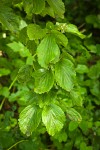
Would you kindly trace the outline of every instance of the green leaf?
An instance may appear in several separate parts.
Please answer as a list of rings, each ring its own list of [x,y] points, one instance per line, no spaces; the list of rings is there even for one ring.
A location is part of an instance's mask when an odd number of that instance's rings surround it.
[[[56,100],[56,95],[54,91],[50,91],[50,92],[39,95],[38,102],[40,108],[42,108],[46,105],[50,105],[52,103]]]
[[[68,24],[68,26],[66,23],[66,30],[65,31],[76,35],[83,39],[84,37],[85,39],[85,35],[84,35],[78,30],[77,26],[76,26],[72,24]]]
[[[46,29],[42,29],[39,25],[33,24],[29,24],[31,25],[28,25],[27,29],[27,33],[30,40],[34,40],[43,38],[46,34]]]
[[[78,30],[77,26],[76,26],[73,24],[62,23],[56,22],[57,30],[59,30],[63,33],[67,32],[73,34],[77,35],[78,36],[83,39],[84,37],[85,39],[85,35],[84,35]]]
[[[26,45],[27,41],[28,41],[27,28],[28,27],[24,27],[21,31],[20,29],[19,37],[19,41],[23,44]]]
[[[88,51],[89,49],[91,53],[97,53],[97,49],[96,45],[91,44],[87,44],[86,46],[88,49]]]
[[[41,12],[41,14],[43,17],[47,15],[51,16],[51,17],[55,18],[54,10],[49,6],[44,7],[46,8]]]
[[[100,76],[100,61],[98,61],[97,64],[93,65],[92,66],[89,70],[88,75],[91,79],[98,79]]]
[[[93,80],[95,81],[91,83],[90,90],[92,94],[93,95],[99,98],[98,99],[99,101],[100,97],[100,84],[99,80]]]
[[[14,41],[14,42],[7,44],[14,52],[19,52],[20,56],[25,57],[29,56],[30,54],[29,50],[21,43],[19,41],[18,43]]]
[[[54,135],[54,139],[56,139],[60,142],[66,142],[67,140],[67,135],[66,131],[61,130],[61,131],[57,133]]]
[[[89,128],[88,125],[88,121],[82,120],[82,121],[79,125],[79,126],[83,132],[87,132]]]
[[[33,75],[35,79],[35,86],[34,91],[37,93],[41,94],[49,91],[52,87],[54,82],[54,78],[53,74],[51,70],[41,69],[38,70],[33,73]]]
[[[8,97],[10,93],[9,90],[9,88],[7,87],[4,87],[0,88],[0,95],[3,95],[4,97]]]
[[[39,14],[42,12],[45,7],[45,0],[27,0],[29,1],[24,0],[24,8],[27,14],[30,15],[31,14],[32,16],[32,13]]]
[[[62,96],[59,101],[59,104],[61,108],[65,111],[66,111],[66,107],[67,108],[70,107],[68,108],[73,107],[73,105],[72,100],[68,98],[64,99],[62,99]]]
[[[82,121],[82,118],[80,114],[73,108],[67,108],[66,111],[69,118],[73,121],[77,121],[78,122]]]
[[[56,15],[57,15],[62,18],[64,18],[64,14],[65,10],[64,3],[63,4],[62,0],[47,0],[48,4],[52,7]]]
[[[34,58],[31,54],[28,58],[27,56],[26,64],[29,65],[33,65]]]
[[[51,35],[49,35],[43,39],[37,48],[37,52],[38,60],[39,63],[42,67],[47,68],[50,63],[55,63],[59,60],[60,50],[57,44],[56,43],[55,38]]]
[[[34,14],[32,13],[33,7],[33,0],[27,0],[29,1],[23,0],[23,3],[24,9],[27,14],[28,15],[32,16]]]
[[[22,66],[19,70],[17,77],[17,80],[21,83],[25,83],[29,81],[31,76],[32,71],[32,67],[29,65],[26,65]]]
[[[33,13],[38,14],[42,12],[45,7],[45,0],[33,0]]]
[[[98,13],[98,15],[90,14],[92,15],[87,15],[86,17],[86,21],[88,24],[92,24],[94,27],[95,28],[99,28],[100,30],[100,18],[98,17],[100,17]]]
[[[18,28],[18,23],[19,21],[18,16],[15,15],[10,7],[7,6],[7,4],[3,4],[5,3],[1,1],[0,4],[0,23],[1,23],[8,29],[12,31],[16,31]]]
[[[88,73],[88,67],[86,65],[78,64],[76,70],[76,72],[81,73],[79,74]]]
[[[87,147],[85,142],[81,142],[83,143],[80,143],[80,150],[82,150],[86,149],[87,150]]]
[[[65,118],[65,117],[64,113],[60,107],[54,104],[49,105],[51,106],[47,106],[43,109],[42,116],[42,120],[44,124],[46,127],[48,133],[53,136],[62,129],[64,124]]]
[[[74,131],[78,126],[78,122],[72,121],[69,123],[69,131]]]
[[[57,42],[59,42],[59,44],[63,45],[66,49],[67,43],[68,45],[68,40],[66,36],[62,33],[58,31],[54,30],[52,30],[53,35],[54,35]]]
[[[55,66],[55,77],[56,81],[60,87],[61,87],[67,91],[71,91],[73,89],[75,77],[76,75],[73,65],[73,63],[69,60],[64,58],[60,60]]]
[[[11,74],[10,73],[10,70],[5,68],[0,68],[0,77],[7,75]]]
[[[51,32],[54,28],[55,30],[55,24],[54,26],[53,22],[49,21],[46,23],[46,28],[50,30]]]
[[[83,100],[81,95],[79,91],[71,91],[70,94],[71,100],[72,98],[73,105],[80,106],[82,106],[82,100]]]
[[[23,133],[28,135],[29,136],[38,126],[41,120],[41,109],[39,107],[31,105],[27,106],[20,114],[19,119],[19,125],[20,129]]]

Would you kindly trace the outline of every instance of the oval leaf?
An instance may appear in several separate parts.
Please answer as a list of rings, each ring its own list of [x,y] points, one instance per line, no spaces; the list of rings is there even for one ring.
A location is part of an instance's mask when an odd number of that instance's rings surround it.
[[[69,131],[74,131],[78,126],[78,122],[72,121],[69,123]]]
[[[31,105],[30,105],[26,107],[21,113],[19,117],[19,126],[21,131],[25,134],[30,135],[38,126],[41,120],[41,109],[39,107]]]
[[[65,118],[65,117],[64,113],[60,107],[54,104],[52,104],[44,108],[43,112],[42,113],[42,120],[44,124],[45,125],[47,130],[49,134],[53,136],[62,129],[64,124]]]
[[[33,74],[33,75],[35,79],[35,87],[34,91],[37,93],[41,94],[49,91],[52,87],[54,82],[54,78],[53,74],[51,70],[41,69],[40,69]]]
[[[42,12],[45,7],[45,0],[33,0],[33,13],[38,14]]]
[[[80,106],[82,106],[83,102],[83,100],[80,92],[78,91],[71,91],[70,94],[71,100],[72,98],[73,105]]]
[[[48,67],[49,63],[55,63],[59,60],[60,50],[57,44],[56,43],[55,38],[51,35],[49,35],[43,39],[39,45],[37,49],[37,53],[38,59],[39,64],[43,67],[46,68]]]
[[[18,82],[22,83],[26,83],[30,80],[32,71],[32,67],[29,65],[23,65],[19,70],[17,77]]]
[[[56,81],[60,87],[61,87],[67,91],[71,91],[74,85],[74,82],[76,74],[74,69],[73,64],[70,60],[64,58],[60,60],[55,66],[55,77]]]
[[[67,26],[66,24],[66,32],[68,32],[76,35],[83,39],[84,37],[85,39],[85,35],[84,35],[78,30],[77,26],[76,26],[72,24],[68,24]]]
[[[64,3],[63,4],[62,0],[47,0],[48,4],[52,7],[56,15],[57,15],[62,18],[64,18],[64,14],[65,10]]]
[[[68,45],[68,40],[66,36],[62,33],[58,31],[54,30],[52,32],[55,37],[56,41],[60,44],[64,46],[66,49],[67,43]]]
[[[29,26],[28,24],[27,30],[27,34],[30,40],[40,39],[44,37],[46,34],[46,30],[41,28],[39,25],[34,24],[30,24]]]
[[[80,114],[73,108],[68,108],[66,111],[69,118],[73,121],[77,121],[78,122],[82,121],[82,118]]]

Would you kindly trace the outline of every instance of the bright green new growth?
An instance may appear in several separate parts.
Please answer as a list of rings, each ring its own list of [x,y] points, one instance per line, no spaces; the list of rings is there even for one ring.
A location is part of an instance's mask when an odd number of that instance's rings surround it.
[[[44,124],[45,125],[47,130],[49,134],[53,136],[54,135],[62,129],[65,121],[65,117],[64,113],[60,107],[54,104],[51,104],[51,105],[44,108],[42,114],[42,120]]]

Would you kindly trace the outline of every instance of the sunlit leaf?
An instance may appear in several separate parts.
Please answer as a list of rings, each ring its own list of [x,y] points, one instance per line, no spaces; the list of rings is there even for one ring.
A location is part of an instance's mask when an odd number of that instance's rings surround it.
[[[85,39],[85,35],[84,35],[78,30],[77,26],[76,26],[72,24],[68,24],[67,26],[66,24],[66,30],[65,31],[79,36],[79,37],[83,39],[84,37]]]
[[[49,35],[45,37],[41,42],[37,48],[37,52],[38,60],[39,63],[42,67],[47,68],[50,63],[56,63],[59,59],[60,51],[58,45],[56,43],[55,38],[51,35]]]
[[[73,108],[70,108],[66,109],[67,114],[69,118],[73,121],[81,122],[82,120],[82,118],[80,114]]]
[[[19,126],[21,131],[25,134],[30,135],[38,126],[41,120],[41,109],[37,106],[30,105],[26,107],[21,113],[19,117]]]
[[[65,7],[64,6],[64,2],[63,4],[62,0],[47,0],[48,4],[54,9],[55,14],[62,18],[64,17]]]
[[[27,33],[30,40],[40,39],[44,37],[46,33],[46,30],[41,28],[39,25],[33,24],[29,24],[31,25],[28,25],[27,29]]]
[[[73,90],[72,89],[74,85],[75,76],[76,74],[75,75],[75,70],[73,66],[73,63],[69,60],[64,58],[60,60],[55,66],[55,77],[57,84],[67,91]]]
[[[36,71],[33,73],[33,75],[35,79],[35,86],[34,91],[37,93],[41,94],[47,92],[52,88],[54,81],[54,77],[52,72],[50,71],[52,70],[40,69]]]
[[[52,32],[55,37],[56,41],[60,44],[64,46],[66,49],[67,43],[68,45],[68,40],[66,36],[62,33],[58,31],[54,30]]]
[[[42,116],[42,120],[44,124],[45,125],[47,130],[49,134],[53,136],[54,135],[62,129],[64,124],[65,118],[65,117],[64,113],[60,107],[54,104],[49,105],[51,106],[47,106],[43,109]]]

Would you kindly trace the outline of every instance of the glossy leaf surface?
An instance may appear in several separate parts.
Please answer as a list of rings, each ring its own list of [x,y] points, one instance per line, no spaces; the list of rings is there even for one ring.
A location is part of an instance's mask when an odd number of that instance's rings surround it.
[[[55,79],[58,85],[67,91],[73,90],[72,89],[74,85],[75,75],[76,75],[75,72],[73,65],[73,63],[69,60],[64,58],[60,60],[55,66]]]
[[[45,125],[47,130],[49,134],[53,136],[54,135],[62,129],[64,124],[65,118],[65,117],[64,113],[60,107],[54,104],[51,104],[51,105],[44,108],[42,114],[42,120],[44,124]]]
[[[38,61],[41,66],[45,68],[47,68],[50,63],[56,63],[59,59],[60,51],[58,45],[56,43],[55,38],[51,35],[49,35],[43,39],[39,45],[37,49],[37,51]]]
[[[39,109],[39,107],[31,105],[30,105],[26,107],[21,113],[19,117],[19,124],[21,131],[25,134],[30,135],[38,126],[41,120],[41,109]]]

